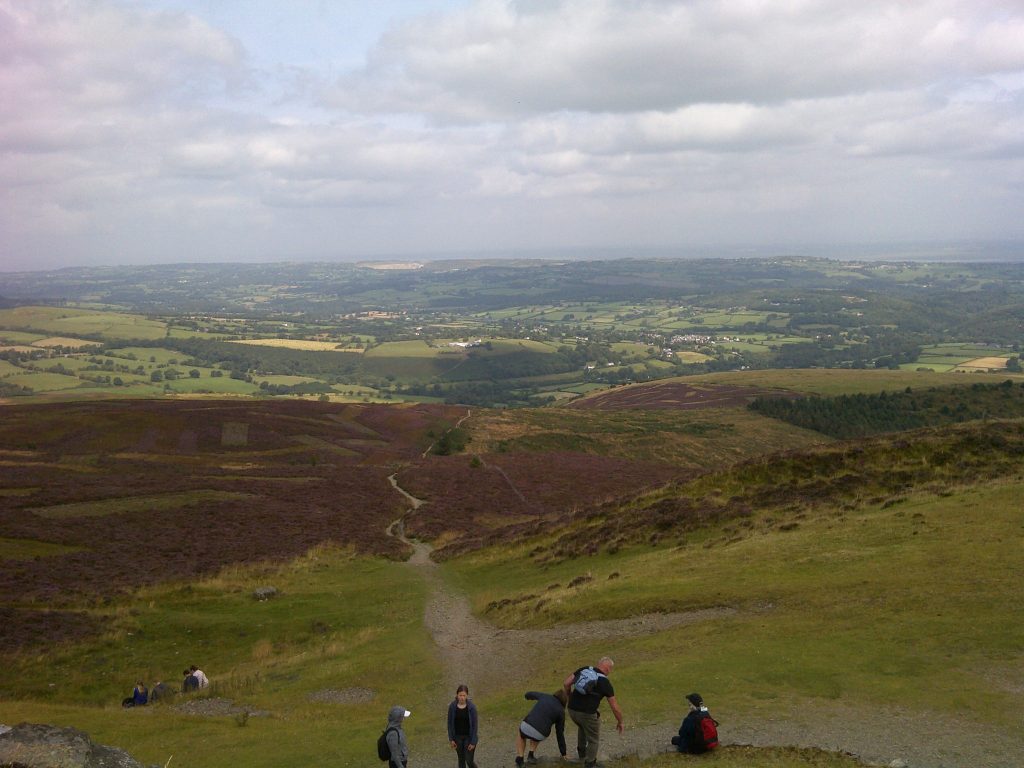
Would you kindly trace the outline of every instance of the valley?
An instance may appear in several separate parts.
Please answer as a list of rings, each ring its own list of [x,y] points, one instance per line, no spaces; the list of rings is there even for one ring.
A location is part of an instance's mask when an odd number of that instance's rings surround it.
[[[187,296],[178,276],[158,292],[128,271],[120,283],[61,279],[68,298],[45,305],[37,294],[1,311],[0,467],[0,721],[73,725],[150,763],[200,766],[365,765],[391,703],[414,711],[407,725],[416,765],[447,765],[442,712],[457,683],[467,682],[482,714],[481,763],[508,764],[525,690],[553,690],[570,670],[610,653],[628,731],[603,739],[606,765],[660,768],[689,759],[665,753],[690,690],[700,690],[722,724],[723,748],[705,759],[717,766],[853,767],[901,760],[925,768],[1013,766],[1024,745],[1019,713],[1024,689],[1023,571],[1024,379],[1018,372],[1017,286],[1002,265],[904,265],[890,270],[815,261],[809,264],[728,264],[712,287],[696,287],[705,265],[642,264],[631,275],[619,264],[554,264],[533,275],[537,304],[484,288],[484,274],[527,267],[484,265],[459,271],[339,270],[346,290],[278,273],[278,282],[246,282],[195,266],[205,285]],[[137,679],[180,686],[180,669],[196,662],[211,676],[211,689],[164,704],[124,711],[118,704]],[[946,311],[953,294],[989,317]],[[44,284],[8,276],[4,296]],[[791,286],[767,289],[783,267]]]

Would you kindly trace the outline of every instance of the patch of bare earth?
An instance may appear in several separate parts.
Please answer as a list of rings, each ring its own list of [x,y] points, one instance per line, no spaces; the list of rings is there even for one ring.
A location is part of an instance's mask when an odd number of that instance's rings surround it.
[[[342,689],[325,689],[317,691],[309,695],[309,700],[315,702],[337,704],[363,704],[372,702],[376,694],[372,689],[361,687],[351,687]]]
[[[236,704],[232,700],[215,697],[197,698],[176,706],[175,709],[185,714],[197,716],[211,717],[232,716],[245,713],[250,716],[267,716],[269,712],[254,709],[245,705]]]

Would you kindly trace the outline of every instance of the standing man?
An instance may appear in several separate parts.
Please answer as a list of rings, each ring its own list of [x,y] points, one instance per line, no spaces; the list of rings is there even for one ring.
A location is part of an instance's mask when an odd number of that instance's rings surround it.
[[[599,745],[600,723],[599,707],[602,698],[607,698],[610,707],[617,721],[616,730],[621,734],[623,730],[623,715],[617,703],[613,686],[608,678],[615,664],[611,658],[605,656],[595,666],[579,668],[564,681],[563,687],[569,696],[568,709],[570,717],[578,727],[577,754],[584,761],[584,768],[592,768],[596,767]]]

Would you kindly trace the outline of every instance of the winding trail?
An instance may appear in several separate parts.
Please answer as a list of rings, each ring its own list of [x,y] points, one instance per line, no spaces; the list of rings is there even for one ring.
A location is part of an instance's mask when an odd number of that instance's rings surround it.
[[[726,607],[679,613],[644,615],[632,618],[569,624],[547,629],[501,629],[474,616],[468,599],[444,580],[437,565],[430,557],[431,545],[406,538],[404,520],[424,503],[400,487],[394,474],[389,483],[410,503],[407,512],[386,530],[413,549],[407,564],[426,582],[430,590],[423,622],[433,638],[443,669],[444,685],[430,708],[437,716],[439,737],[436,744],[414,744],[413,751],[417,768],[452,768],[456,762],[445,741],[442,718],[457,684],[466,683],[473,692],[507,687],[509,678],[549,676],[552,690],[556,688],[568,670],[553,668],[547,657],[551,648],[607,640],[611,643],[736,614],[735,609]],[[887,765],[898,757],[910,768],[1020,768],[1024,763],[1024,728],[1010,733],[985,724],[975,725],[945,713],[910,712],[897,708],[866,707],[816,700],[812,702],[780,702],[777,716],[731,723],[727,713],[711,708],[721,723],[722,743],[761,746],[801,746],[855,754],[869,765]],[[631,710],[629,696],[620,698],[627,729],[621,737],[610,727],[602,729],[601,759],[636,755],[642,757],[671,750],[667,740],[677,731],[679,722],[654,722]],[[513,766],[516,721],[481,716],[479,759],[484,766]],[[540,747],[542,763],[560,764],[552,739]],[[565,732],[571,755],[575,744],[575,727],[570,722]],[[680,691],[680,719],[684,712]],[[523,713],[530,707],[524,700]]]

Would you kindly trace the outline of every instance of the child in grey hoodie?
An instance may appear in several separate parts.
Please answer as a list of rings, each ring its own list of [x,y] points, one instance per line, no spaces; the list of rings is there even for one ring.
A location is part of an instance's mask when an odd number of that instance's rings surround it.
[[[408,761],[408,746],[402,725],[404,721],[411,713],[402,706],[394,706],[389,710],[386,734],[385,738],[390,751],[389,768],[406,768]]]

